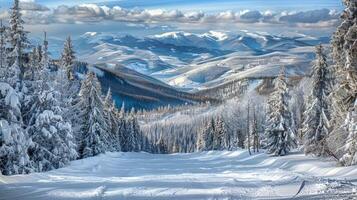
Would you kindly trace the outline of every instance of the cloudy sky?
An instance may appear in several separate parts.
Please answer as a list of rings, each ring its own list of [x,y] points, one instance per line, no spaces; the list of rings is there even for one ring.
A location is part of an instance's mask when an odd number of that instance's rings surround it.
[[[30,31],[35,33],[47,30],[53,35],[59,36],[71,34],[78,35],[88,31],[119,32],[140,35],[144,35],[175,30],[183,30],[195,32],[205,31],[210,29],[232,31],[239,29],[248,29],[270,32],[278,32],[282,30],[309,32],[329,35],[338,22],[339,15],[343,8],[341,0],[221,0],[121,0],[117,1],[109,0],[20,0],[23,15]],[[13,0],[0,0],[0,17],[6,21],[8,10]]]

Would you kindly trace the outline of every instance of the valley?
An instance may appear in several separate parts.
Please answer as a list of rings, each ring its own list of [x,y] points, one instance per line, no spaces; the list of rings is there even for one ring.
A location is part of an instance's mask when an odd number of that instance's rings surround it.
[[[126,99],[130,106],[148,109],[169,105],[178,105],[204,102],[208,100],[216,101],[240,95],[244,89],[240,85],[247,83],[276,77],[281,66],[286,66],[287,77],[304,77],[308,75],[314,55],[313,45],[320,43],[325,43],[329,41],[324,37],[318,38],[300,34],[291,33],[279,36],[245,31],[237,31],[237,33],[211,31],[201,34],[197,34],[185,32],[171,32],[139,38],[128,35],[119,35],[107,33],[87,32],[73,42],[79,53],[79,59],[86,62],[89,66],[93,66],[122,78],[126,77],[138,87],[138,83],[147,89],[151,87],[151,95],[145,95],[144,91],[135,89],[122,85],[131,92],[127,93],[121,90],[122,94],[117,94],[118,81],[114,79],[101,78],[105,88],[113,87],[117,101],[117,107],[121,106],[119,99]],[[162,91],[172,91],[162,96]],[[221,95],[229,91],[228,95]],[[155,95],[155,87],[158,93]]]

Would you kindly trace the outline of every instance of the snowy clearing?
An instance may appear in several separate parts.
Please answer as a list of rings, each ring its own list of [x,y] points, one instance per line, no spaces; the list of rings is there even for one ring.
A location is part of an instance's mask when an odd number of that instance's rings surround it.
[[[357,167],[336,167],[334,162],[305,156],[299,152],[283,157],[270,157],[264,153],[260,153],[249,156],[246,151],[212,151],[207,152],[186,154],[173,154],[169,155],[141,153],[111,153],[72,162],[68,167],[44,173],[36,173],[28,175],[0,176],[0,199],[119,199],[352,199],[357,198],[356,188],[357,176]],[[302,188],[298,195],[299,188]]]

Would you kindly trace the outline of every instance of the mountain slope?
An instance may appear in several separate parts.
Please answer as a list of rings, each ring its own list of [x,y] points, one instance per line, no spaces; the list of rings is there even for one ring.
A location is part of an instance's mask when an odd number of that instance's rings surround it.
[[[155,79],[119,65],[110,68],[104,65],[96,65],[94,66],[89,66],[84,70],[79,70],[82,74],[87,70],[94,71],[97,75],[102,85],[104,92],[110,87],[113,94],[113,98],[115,101],[118,108],[124,101],[126,108],[134,107],[138,109],[142,108],[147,109],[156,108],[160,106],[173,105],[192,104],[212,100],[214,99],[209,99],[203,96],[192,94],[180,91],[162,82]]]
[[[76,42],[78,48],[85,48],[85,53],[79,56],[80,59],[91,64],[105,63],[109,66],[114,66],[118,64],[141,73],[155,78],[182,90],[193,92],[213,88],[236,79],[258,76],[275,76],[275,69],[283,65],[292,67],[292,73],[299,75],[305,75],[309,70],[308,65],[314,56],[312,45],[322,42],[327,42],[326,38],[318,38],[296,33],[292,33],[285,35],[272,35],[260,32],[237,31],[236,33],[211,31],[201,34],[190,33],[180,31],[176,32],[171,32],[140,38],[127,35],[122,36],[114,34],[102,33],[88,33],[80,37]]]

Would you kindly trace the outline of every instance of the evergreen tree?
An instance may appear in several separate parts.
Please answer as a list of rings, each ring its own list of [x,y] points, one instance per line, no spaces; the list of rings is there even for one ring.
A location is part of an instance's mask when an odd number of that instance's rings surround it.
[[[133,108],[125,122],[125,131],[123,132],[122,143],[122,151],[130,152],[133,151],[139,151],[140,149],[140,142],[141,144],[140,137],[140,128],[135,115]]]
[[[36,50],[37,56],[36,56],[38,60],[37,61],[39,64],[39,69],[42,70],[41,59],[42,61],[42,46],[41,45],[37,45]]]
[[[336,78],[333,90],[331,102],[332,102],[332,116],[331,125],[333,128],[329,137],[329,146],[337,157],[341,159],[340,161],[345,165],[355,164],[353,157],[356,151],[351,140],[355,135],[353,126],[354,122],[355,103],[357,95],[357,33],[357,2],[354,0],[343,0],[346,7],[341,16],[342,20],[341,24],[337,29],[333,36],[332,45],[334,64],[333,72],[335,73]]]
[[[72,121],[77,126],[75,130],[78,131],[77,139],[78,143],[80,157],[84,158],[97,155],[106,151],[112,151],[112,146],[109,140],[110,137],[108,133],[109,127],[105,120],[104,107],[101,97],[101,87],[99,81],[93,72],[89,72],[86,77],[83,81],[81,87],[77,104],[74,105],[75,115]]]
[[[27,37],[27,33],[24,29],[24,22],[21,17],[20,9],[19,4],[19,0],[14,0],[14,3],[12,7],[11,6],[8,34],[9,52],[7,55],[7,60],[9,68],[7,77],[12,79],[18,81],[20,89],[22,88],[24,77],[26,70],[24,58],[25,58],[25,51],[30,45]],[[13,81],[12,84],[16,84]]]
[[[31,57],[30,67],[32,72],[32,82],[38,86],[36,87],[32,87],[33,99],[31,100],[30,117],[27,130],[34,144],[30,149],[30,157],[36,171],[46,171],[62,167],[68,164],[70,160],[74,160],[77,156],[76,147],[71,124],[62,117],[65,112],[62,102],[59,102],[61,94],[55,88],[59,87],[54,82],[49,68],[43,68],[41,64],[48,65],[48,63],[42,62],[39,56],[42,54],[42,50],[35,47]]]
[[[125,147],[123,146],[125,142],[126,132],[126,127],[125,112],[122,105],[122,107],[121,110],[116,112],[116,116],[118,127],[116,135],[117,135],[119,140],[121,151],[125,151]]]
[[[66,42],[65,40],[64,48],[62,53],[61,62],[62,68],[64,68],[66,73],[67,79],[70,80],[74,80],[74,72],[73,68],[75,57],[71,37],[67,37]]]
[[[250,101],[248,98],[247,109],[247,118],[246,122],[248,123],[246,124],[247,130],[247,136],[246,140],[247,139],[246,143],[247,145],[246,144],[248,151],[249,155],[251,155],[251,132],[250,127],[251,129],[250,122]]]
[[[19,94],[8,84],[0,81],[0,174],[8,175],[28,173],[32,171],[28,154],[28,148],[32,143],[25,130],[23,130],[23,123],[22,123],[20,107],[21,106]]]
[[[200,130],[197,141],[197,150],[202,151],[213,150],[213,139],[215,123],[213,118],[209,120],[205,123],[203,128]]]
[[[216,123],[215,125],[214,134],[213,149],[216,150],[222,150],[226,148],[225,144],[226,144],[227,131],[225,125],[224,120],[223,122],[222,117],[217,117]]]
[[[41,53],[41,59],[40,64],[41,62],[41,68],[45,69],[49,69],[49,62],[48,47],[47,34],[48,33],[44,32],[44,38],[43,45],[41,49],[42,50]]]
[[[251,133],[250,135],[252,136],[253,142],[253,152],[259,152],[259,142],[258,125],[257,121],[256,112],[255,105],[254,105],[252,110],[253,114],[252,119],[253,117],[250,129]]]
[[[3,24],[2,19],[0,22],[0,72],[1,72],[0,76],[0,80],[4,78],[5,78],[5,69],[7,65],[6,60],[6,28]]]
[[[206,141],[207,133],[205,132],[205,128],[207,127],[204,127],[200,130],[199,130],[197,138],[196,145],[197,151],[202,151],[206,150]]]
[[[332,121],[335,128],[339,128],[344,122],[347,113],[354,103],[354,99],[356,96],[356,56],[356,22],[357,2],[353,0],[343,0],[346,7],[341,16],[342,22],[334,34],[331,42],[334,62],[333,72],[334,72],[336,78],[334,87],[334,91],[332,95],[333,117]]]
[[[345,154],[343,156],[340,160],[342,164],[347,166],[352,165],[356,165],[357,163],[357,100],[355,100],[355,102],[354,106],[349,112],[346,119],[345,126],[349,134],[348,135],[347,141],[345,145],[344,146],[344,150]]]
[[[34,163],[36,170],[40,172],[63,167],[69,163],[69,161],[74,160],[77,156],[76,147],[72,131],[71,124],[63,119],[61,115],[63,113],[61,109],[57,104],[53,92],[47,91],[42,93],[40,105],[37,111],[38,112],[35,123],[29,128],[28,132],[34,143],[30,150],[31,154],[30,155],[31,159]]]
[[[2,64],[1,73],[2,79],[0,83],[0,167],[1,173],[6,175],[27,173],[33,170],[28,155],[28,149],[32,142],[23,128],[25,127],[23,120],[22,112],[24,97],[25,95],[21,93],[25,72],[24,51],[28,46],[28,42],[21,17],[19,5],[19,1],[15,0],[10,13],[9,27],[7,30],[1,25],[1,37],[0,39],[2,56],[1,60]],[[5,30],[7,31],[5,35]],[[5,59],[4,52],[6,56]]]
[[[112,95],[110,87],[104,100],[104,108],[106,120],[109,128],[109,134],[112,141],[113,149],[119,151],[121,150],[120,145],[120,141],[119,128],[120,122],[119,124],[119,119],[117,119],[116,113],[118,112],[115,106],[115,104],[112,98]]]
[[[34,81],[34,80],[39,78],[40,69],[40,65],[38,55],[38,50],[37,48],[33,48],[33,50],[31,54],[30,55],[30,62],[29,69],[31,69],[27,71],[27,76],[29,80]]]
[[[288,109],[288,88],[287,86],[284,66],[276,80],[275,87],[275,91],[271,95],[268,102],[268,116],[266,132],[268,139],[268,153],[281,156],[287,154],[296,144],[294,134],[290,127],[291,125],[291,118],[290,113]]]
[[[329,117],[330,117],[328,105],[328,96],[330,92],[331,87],[327,62],[326,57],[323,52],[323,48],[320,44],[316,48],[316,58],[312,70],[312,81],[313,88],[309,97],[308,103],[308,107],[305,113],[304,112],[305,117],[304,126],[302,131],[304,138],[304,143],[305,153],[311,153],[319,156],[326,154],[326,141],[325,139],[329,132]]]

